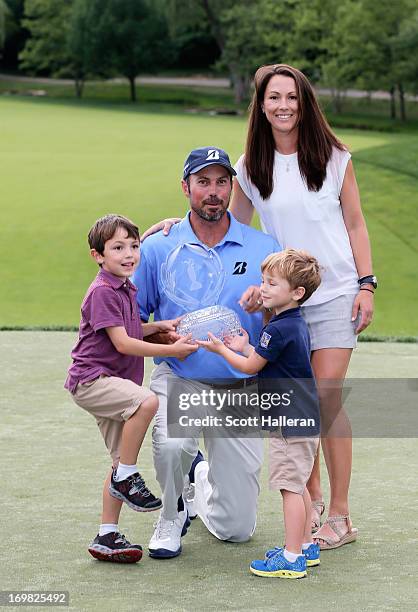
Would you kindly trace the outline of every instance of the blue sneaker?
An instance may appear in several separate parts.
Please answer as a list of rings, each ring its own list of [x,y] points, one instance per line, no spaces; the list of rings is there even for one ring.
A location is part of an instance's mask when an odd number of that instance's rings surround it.
[[[273,548],[266,551],[264,560],[265,559],[266,560],[270,558],[276,554],[283,551],[284,549],[284,547],[279,547],[277,546]]]
[[[307,567],[312,567],[320,565],[320,548],[319,544],[312,543],[307,550],[302,551],[305,556],[307,564]]]
[[[307,550],[303,551],[307,563],[307,567],[312,567],[320,565],[320,548],[318,544],[312,543]],[[266,551],[265,556],[265,560],[270,558],[279,552],[283,551],[283,547],[275,547]]]
[[[299,556],[294,563],[289,562],[284,556],[284,552],[283,549],[267,559],[261,560],[253,560],[250,566],[250,572],[256,575],[264,577],[276,577],[290,579],[297,579],[305,577],[307,575],[306,566],[307,568],[306,559],[304,555]]]

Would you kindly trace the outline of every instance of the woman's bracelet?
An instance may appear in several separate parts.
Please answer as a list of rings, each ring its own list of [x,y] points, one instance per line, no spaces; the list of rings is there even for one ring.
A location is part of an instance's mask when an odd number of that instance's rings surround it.
[[[360,287],[360,291],[363,290],[371,292],[373,295],[375,292],[375,291],[371,289],[364,287]]]

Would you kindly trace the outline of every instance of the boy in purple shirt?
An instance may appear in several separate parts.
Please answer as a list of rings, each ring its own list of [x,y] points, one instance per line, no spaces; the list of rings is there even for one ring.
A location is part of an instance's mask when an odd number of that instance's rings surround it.
[[[92,256],[101,268],[88,290],[81,306],[81,318],[78,341],[72,352],[72,362],[65,385],[76,404],[92,414],[95,418],[113,462],[112,468],[104,483],[102,519],[98,534],[88,549],[93,557],[102,560],[130,563],[139,561],[142,556],[142,546],[130,544],[117,528],[122,502],[138,512],[158,510],[162,504],[148,489],[136,466],[138,454],[149,425],[159,407],[157,397],[148,389],[142,386],[145,356],[160,356],[185,358],[198,347],[188,343],[190,337],[182,338],[171,345],[154,344],[143,341],[143,337],[154,333],[175,331],[178,320],[141,324],[136,296],[136,288],[129,279],[140,261],[139,229],[125,217],[111,214],[99,219],[90,230],[88,240]]]

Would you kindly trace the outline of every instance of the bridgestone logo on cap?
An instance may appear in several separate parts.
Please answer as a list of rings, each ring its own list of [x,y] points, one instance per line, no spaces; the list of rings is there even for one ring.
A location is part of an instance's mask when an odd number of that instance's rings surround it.
[[[206,160],[218,160],[220,156],[218,150],[209,150],[207,156]]]

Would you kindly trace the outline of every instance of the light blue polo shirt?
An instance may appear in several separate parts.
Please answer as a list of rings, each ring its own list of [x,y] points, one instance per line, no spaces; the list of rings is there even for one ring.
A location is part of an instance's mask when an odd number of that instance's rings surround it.
[[[150,314],[154,313],[154,320],[172,319],[196,309],[179,306],[167,295],[161,280],[162,266],[179,245],[188,244],[198,245],[204,248],[208,253],[215,252],[221,260],[225,275],[225,282],[216,303],[230,308],[236,312],[244,329],[249,333],[251,345],[257,344],[262,326],[262,313],[250,314],[244,311],[238,303],[244,291],[251,285],[259,285],[261,281],[261,263],[270,254],[281,250],[280,246],[274,238],[239,222],[228,212],[230,223],[227,233],[219,243],[211,248],[201,243],[194,233],[189,220],[190,211],[181,222],[173,226],[168,236],[164,236],[161,231],[146,239],[141,248],[141,261],[133,277],[133,282],[138,288],[137,298],[142,320],[148,321]],[[220,356],[209,352],[201,348],[182,361],[172,358],[154,358],[155,363],[167,362],[176,375],[186,378],[199,379],[220,379],[246,377],[246,375],[234,369]]]

